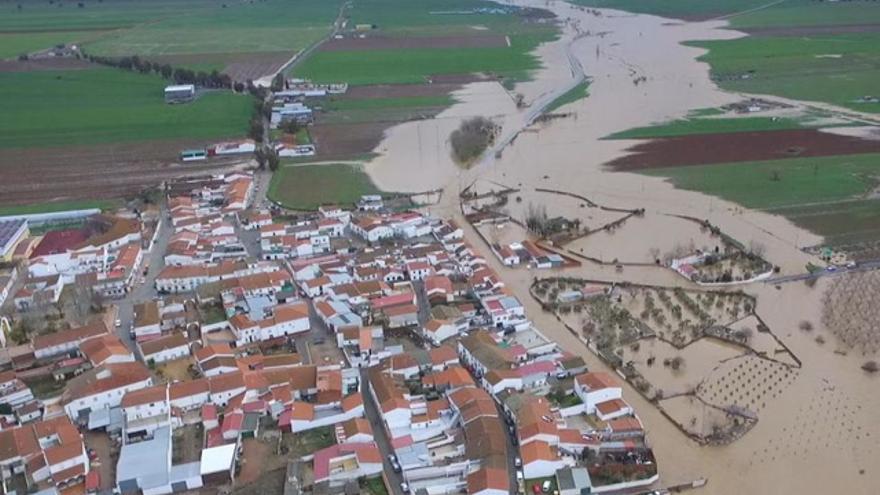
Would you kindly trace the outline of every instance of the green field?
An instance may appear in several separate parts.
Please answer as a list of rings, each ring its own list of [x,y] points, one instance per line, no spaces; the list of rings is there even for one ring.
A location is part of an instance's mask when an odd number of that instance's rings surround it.
[[[772,161],[681,167],[639,171],[648,175],[667,177],[677,187],[701,192],[735,202],[749,208],[762,210],[782,215],[803,227],[826,237],[826,243],[837,244],[876,240],[880,235],[880,199],[867,197],[880,183],[880,154],[865,154],[834,157],[802,158]]]
[[[268,198],[290,209],[303,210],[312,210],[323,204],[337,203],[342,204],[353,204],[364,194],[379,194],[380,192],[367,175],[359,167],[345,164],[329,164],[327,165],[282,165],[273,175],[268,191]]]
[[[326,35],[338,12],[341,0],[263,0],[259,2],[223,2],[216,0],[103,0],[99,2],[84,2],[84,8],[78,8],[76,3],[60,0],[52,4],[23,2],[20,11],[13,2],[0,5],[0,32],[4,43],[0,44],[0,57],[15,56],[23,52],[47,48],[57,43],[86,40],[83,48],[90,53],[107,56],[188,54],[281,51],[295,52]],[[83,36],[85,31],[92,31],[91,36]]]
[[[193,103],[182,105],[168,105],[164,103],[162,90],[166,82],[158,76],[141,74],[112,68],[96,68],[84,70],[0,73],[0,116],[0,148],[10,148],[127,142],[177,138],[208,139],[240,136],[245,133],[253,105],[251,97],[224,92],[206,94]]]
[[[565,105],[587,97],[589,93],[588,91],[589,85],[588,80],[580,83],[550,103],[544,111],[546,113],[551,113]]]
[[[111,208],[118,205],[118,202],[107,200],[85,200],[81,201],[65,201],[37,204],[14,206],[6,206],[0,207],[0,216],[13,215],[20,215],[40,213],[46,213],[71,210],[99,208],[103,210]]]
[[[210,9],[197,8],[194,12],[171,16],[158,21],[137,26],[108,35],[84,46],[87,51],[96,55],[117,56],[136,54],[146,56],[161,55],[244,52],[298,51],[326,35],[338,12],[340,2],[335,0],[266,0],[258,3],[227,2],[228,8],[219,7],[217,3]]]
[[[590,7],[608,8],[675,18],[695,18],[702,19],[729,15],[732,26],[741,27],[797,26],[805,26],[835,24],[860,24],[880,22],[880,12],[875,3],[869,0],[859,0],[848,2],[840,2],[809,0],[785,0],[777,4],[768,6],[773,1],[763,0],[573,0],[577,4]]]
[[[529,53],[542,42],[552,39],[553,33],[525,35],[511,38],[511,47],[473,48],[465,50],[451,48],[354,51],[325,51],[316,53],[295,69],[296,76],[319,82],[332,82],[345,81],[352,85],[422,83],[431,75],[450,74],[465,74],[486,72],[517,80],[527,80],[529,72],[540,67],[537,58]]]
[[[418,37],[423,36],[472,36],[503,35],[509,38],[511,46],[460,49],[456,48],[392,49],[362,51],[318,51],[293,71],[296,76],[323,82],[345,81],[354,85],[405,83],[423,83],[429,75],[491,73],[516,81],[528,79],[531,71],[539,68],[539,60],[529,53],[541,43],[555,39],[558,31],[553,23],[529,21],[513,9],[501,10],[498,4],[481,0],[429,0],[414,2],[395,0],[356,0],[349,11],[350,25],[367,24],[377,27],[374,35]],[[473,13],[475,9],[495,9],[491,14],[484,10]]]
[[[574,0],[573,3],[589,7],[606,8],[622,10],[630,12],[643,13],[669,17],[705,18],[730,14],[747,10],[766,4],[768,0]]]
[[[4,33],[0,32],[0,59],[6,59],[15,58],[22,54],[27,54],[49,48],[59,44],[73,43],[92,38],[101,34],[100,32],[90,31],[63,31],[57,32],[15,33]]]
[[[745,38],[736,40],[693,43],[711,51],[701,59],[711,64],[713,75],[724,89],[760,94],[771,94],[801,100],[826,102],[865,112],[880,112],[880,103],[863,103],[858,100],[865,96],[880,96],[880,34],[851,34],[820,37]]]
[[[880,174],[880,153],[829,157],[799,158],[780,160],[640,170],[643,174],[668,177],[678,188],[699,191],[733,201],[752,209],[765,209],[798,206],[816,203],[825,203],[856,198],[867,193],[877,185]]]

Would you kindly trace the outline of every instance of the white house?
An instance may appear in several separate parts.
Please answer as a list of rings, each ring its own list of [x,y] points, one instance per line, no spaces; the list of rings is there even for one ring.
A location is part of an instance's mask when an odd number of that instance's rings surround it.
[[[583,403],[586,414],[595,414],[597,404],[613,400],[622,398],[622,390],[612,376],[604,372],[589,372],[576,376],[574,382],[574,390]]]
[[[171,408],[168,393],[168,385],[164,384],[132,391],[125,394],[120,404],[125,418],[125,429],[126,435],[131,436],[138,434],[150,434],[158,428],[169,425],[171,421]]]
[[[141,362],[136,362],[126,363],[107,364],[91,370],[78,376],[67,382],[66,389],[61,398],[61,402],[67,415],[74,421],[81,420],[83,415],[87,415],[92,411],[119,406],[125,393],[152,386],[152,379],[148,369]]]
[[[140,343],[140,350],[142,357],[145,362],[161,363],[167,361],[183,358],[190,355],[190,349],[186,338],[182,332],[177,332]]]

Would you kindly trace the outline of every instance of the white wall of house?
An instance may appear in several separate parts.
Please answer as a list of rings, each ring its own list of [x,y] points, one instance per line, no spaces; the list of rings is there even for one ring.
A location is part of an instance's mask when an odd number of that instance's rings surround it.
[[[157,363],[178,359],[188,356],[190,354],[188,345],[183,345],[174,347],[150,354],[145,354],[144,359],[147,363],[151,360]]]
[[[152,378],[147,379],[103,392],[73,400],[64,406],[65,411],[72,420],[76,420],[80,410],[88,409],[92,411],[100,409],[116,407],[119,406],[124,395],[129,392],[142,389],[152,385]]]

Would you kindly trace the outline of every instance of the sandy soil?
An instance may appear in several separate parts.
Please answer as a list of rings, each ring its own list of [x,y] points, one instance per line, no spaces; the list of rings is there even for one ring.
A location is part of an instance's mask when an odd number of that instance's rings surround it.
[[[564,3],[529,0],[528,4],[551,9],[562,19],[575,18],[582,32],[606,34],[580,37],[570,48],[592,80],[589,98],[562,108],[577,116],[542,126],[540,132],[521,133],[500,159],[490,159],[469,171],[456,167],[449,158],[447,136],[463,116],[489,115],[505,125],[503,132],[518,132],[529,109],[517,111],[510,97],[495,83],[470,84],[458,93],[459,103],[433,121],[409,123],[391,129],[376,150],[382,154],[367,167],[378,186],[390,190],[422,190],[442,186],[454,193],[479,177],[499,183],[566,190],[589,197],[598,203],[706,218],[742,242],[759,241],[767,247],[766,258],[787,273],[801,272],[811,257],[795,247],[817,243],[820,239],[777,216],[754,212],[698,193],[676,190],[659,179],[604,170],[602,164],[624,155],[631,141],[601,141],[602,137],[622,130],[685,116],[689,110],[723,105],[741,100],[743,96],[723,93],[708,79],[708,66],[695,60],[703,50],[680,45],[684,40],[732,38],[740,35],[717,22],[671,24],[667,19],[603,10],[601,17],[589,14]],[[710,481],[703,493],[722,494],[759,493],[875,493],[880,481],[877,410],[880,405],[876,379],[861,371],[862,357],[835,353],[834,336],[821,327],[821,297],[826,284],[822,280],[812,289],[799,282],[777,287],[758,283],[745,288],[759,299],[758,314],[804,364],[799,372],[770,392],[771,400],[763,400],[759,423],[745,437],[726,447],[699,447],[629,386],[623,391],[644,422],[659,462],[663,486],[705,477]],[[528,288],[536,272],[505,269],[476,236],[473,229],[465,225],[465,233],[524,304],[528,315],[543,332],[569,351],[579,351],[593,370],[605,368],[581,343],[528,295]],[[533,82],[518,88],[528,102],[539,100],[572,77],[565,46],[575,37],[574,22],[567,22],[564,37],[537,50],[546,65]],[[688,284],[684,279],[657,267],[627,267],[619,274],[614,268],[587,264],[564,273],[593,279],[679,286]],[[643,225],[643,237],[674,245],[676,235],[661,226]],[[459,216],[455,194],[445,194],[446,204],[430,208],[432,214]],[[621,242],[611,235],[603,251],[621,249]],[[813,321],[816,330],[808,332],[797,329],[801,320]],[[731,371],[732,380],[749,380],[747,371]],[[816,341],[817,335],[824,335],[825,345]],[[636,86],[634,79],[647,78]]]

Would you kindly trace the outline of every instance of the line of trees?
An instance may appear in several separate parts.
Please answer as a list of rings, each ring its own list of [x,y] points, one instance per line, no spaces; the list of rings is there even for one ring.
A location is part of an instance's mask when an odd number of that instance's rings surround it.
[[[215,70],[209,72],[193,70],[179,67],[175,68],[166,63],[162,64],[144,59],[136,55],[117,58],[100,56],[82,53],[82,57],[91,62],[103,65],[134,71],[145,74],[154,73],[177,84],[192,84],[208,88],[224,88],[233,89],[238,92],[242,92],[248,87],[243,83],[233,81],[229,75]]]

